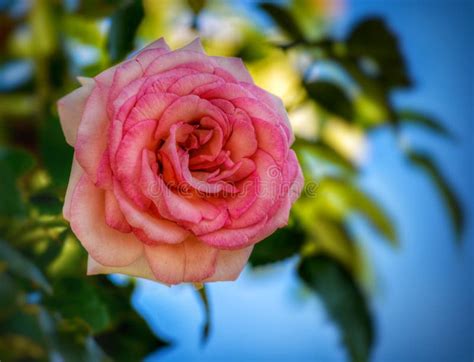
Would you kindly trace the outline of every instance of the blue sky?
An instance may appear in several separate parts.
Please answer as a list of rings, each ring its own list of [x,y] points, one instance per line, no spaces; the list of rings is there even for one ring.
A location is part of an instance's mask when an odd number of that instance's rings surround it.
[[[474,198],[470,191],[473,184],[473,93],[474,75],[472,70],[474,35],[472,21],[474,13],[473,5],[470,1],[387,0],[381,1],[352,1],[346,16],[337,26],[336,32],[345,32],[353,21],[369,15],[382,15],[399,35],[416,85],[416,90],[395,94],[396,104],[427,110],[441,119],[455,134],[456,141],[448,141],[408,128],[404,134],[412,145],[432,152],[468,209],[468,225],[461,248],[455,245],[453,232],[441,201],[428,179],[405,161],[397,149],[396,141],[389,131],[379,131],[372,136],[371,157],[362,177],[363,187],[382,201],[394,217],[403,245],[394,251],[363,225],[356,225],[373,262],[377,277],[372,304],[378,330],[378,337],[373,356],[374,361],[418,360],[423,361],[468,361],[474,358],[473,268],[474,240],[472,209]],[[301,289],[293,272],[293,260],[259,272],[245,271],[237,282],[213,284],[210,288],[214,325],[208,345],[200,345],[200,329],[203,322],[202,310],[192,289],[187,286],[169,288],[147,281],[141,281],[133,302],[157,331],[177,344],[173,349],[151,356],[149,360],[171,361],[264,360],[301,361],[305,360],[340,361],[345,357],[337,331],[328,319],[319,301]]]

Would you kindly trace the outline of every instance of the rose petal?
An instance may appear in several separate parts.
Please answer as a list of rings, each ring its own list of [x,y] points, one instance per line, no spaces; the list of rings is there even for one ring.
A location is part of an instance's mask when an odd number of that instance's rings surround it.
[[[242,60],[242,59],[234,57],[226,57],[212,56],[211,58],[217,63],[218,67],[225,69],[229,73],[238,80],[244,82],[253,83],[253,80]]]
[[[252,156],[256,152],[258,144],[256,135],[254,127],[248,117],[238,116],[234,118],[234,122],[232,128],[232,132],[224,148],[231,151],[231,156],[232,160],[237,161],[241,160],[242,158]]]
[[[183,242],[177,245],[167,245],[145,246],[145,255],[156,279],[167,284],[178,284],[184,282],[199,282],[209,277],[214,274],[218,250],[208,246],[191,236]]]
[[[144,255],[142,255],[132,263],[126,266],[118,267],[112,267],[106,266],[101,264],[95,260],[90,256],[88,257],[87,270],[87,275],[110,274],[119,274],[128,275],[134,277],[138,277],[156,281],[156,279],[153,274],[150,268],[147,260]]]
[[[75,145],[76,157],[81,166],[95,184],[97,178],[97,170],[108,140],[104,136],[107,132],[109,121],[105,110],[107,93],[101,86],[96,86],[87,100],[77,134],[77,140]]]
[[[176,50],[177,51],[192,51],[197,52],[203,54],[205,54],[205,52],[202,46],[202,44],[200,38],[198,37],[191,42],[185,46],[181,48]]]
[[[127,199],[127,197],[121,189],[120,185],[116,182],[114,185],[114,193],[121,209],[127,221],[131,226],[144,232],[148,238],[158,243],[176,244],[181,242],[188,236],[188,232],[175,223],[158,218],[154,215],[149,214],[148,212],[139,210],[136,206]]]
[[[66,139],[67,143],[74,147],[75,141],[76,143],[77,132],[84,110],[85,105],[95,86],[95,80],[87,81],[84,85],[65,96],[58,101],[58,111],[62,129]]]
[[[276,163],[281,166],[286,161],[289,147],[286,135],[281,126],[272,124],[258,118],[252,118],[253,125],[254,127],[259,148],[272,156]]]
[[[205,235],[200,235],[199,238],[205,243],[213,247],[224,250],[230,250],[241,249],[251,245],[254,243],[253,238],[263,227],[268,219],[265,216],[261,221],[253,225],[244,228],[234,229],[223,228]]]
[[[128,265],[134,261],[141,255],[143,248],[142,244],[131,234],[126,234],[115,230],[106,225],[105,218],[105,193],[103,190],[96,188],[86,175],[83,175],[77,185],[72,196],[70,212],[70,219],[71,227],[74,233],[91,256],[100,263],[107,266],[123,266]]]
[[[73,156],[73,160],[69,180],[64,200],[63,209],[63,215],[66,220],[70,221],[70,210],[72,197],[77,184],[84,173],[83,169],[81,167]]]
[[[132,229],[125,218],[120,208],[116,198],[112,191],[106,191],[105,196],[105,220],[107,225],[119,231],[124,233],[128,233],[132,231]]]
[[[253,249],[253,245],[239,250],[226,251],[228,250],[220,250],[217,258],[216,269],[215,273],[209,278],[203,282],[228,281],[233,281],[237,279],[245,266],[248,260]]]
[[[116,176],[120,181],[125,192],[137,205],[144,209],[148,207],[150,201],[143,196],[135,182],[139,179],[141,170],[141,157],[143,149],[154,149],[156,142],[153,137],[157,122],[154,120],[148,120],[138,123],[130,129],[128,131],[123,138],[117,151],[115,159],[116,167]]]

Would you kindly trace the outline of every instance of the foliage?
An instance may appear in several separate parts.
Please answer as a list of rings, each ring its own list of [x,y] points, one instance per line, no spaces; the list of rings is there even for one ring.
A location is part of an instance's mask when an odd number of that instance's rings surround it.
[[[302,109],[306,112],[303,128],[294,127],[297,136],[294,148],[303,167],[306,183],[304,194],[294,207],[288,227],[278,231],[256,246],[250,261],[254,267],[264,267],[291,257],[299,260],[297,273],[304,285],[320,298],[339,331],[350,360],[363,362],[369,359],[375,333],[369,298],[364,283],[370,264],[363,258],[364,252],[350,226],[353,215],[358,214],[394,247],[399,242],[394,224],[385,209],[358,184],[362,169],[360,144],[369,142],[370,132],[388,126],[397,138],[402,127],[413,125],[443,137],[453,137],[444,125],[423,111],[395,107],[391,100],[392,92],[413,86],[396,34],[382,19],[376,17],[360,20],[344,37],[336,39],[326,31],[324,15],[315,12],[310,1],[262,2],[252,4],[252,10],[267,17],[265,26],[243,16],[231,33],[240,35],[221,38],[221,31],[209,32],[202,28],[203,18],[213,16],[222,27],[233,26],[237,10],[228,2],[145,0],[60,1],[36,0],[18,11],[13,0],[0,2],[0,207],[0,355],[7,360],[33,359],[96,360],[138,360],[157,349],[166,347],[168,343],[154,334],[129,302],[136,284],[131,280],[120,286],[103,277],[85,278],[86,256],[60,213],[69,175],[72,150],[64,141],[55,108],[56,100],[77,86],[75,75],[90,76],[123,59],[139,45],[163,35],[174,47],[199,34],[210,53],[242,56],[258,84],[282,97],[292,120]],[[459,239],[463,229],[462,206],[430,154],[403,149],[408,161],[431,177],[445,202]],[[206,314],[203,339],[208,339],[211,317],[206,289],[197,290]],[[314,69],[328,64],[332,71],[320,78],[314,78]],[[183,28],[182,22],[181,18],[190,19]]]

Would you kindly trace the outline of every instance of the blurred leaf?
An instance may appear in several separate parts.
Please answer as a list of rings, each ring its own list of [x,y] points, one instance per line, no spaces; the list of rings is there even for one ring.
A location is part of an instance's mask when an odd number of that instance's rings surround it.
[[[118,9],[112,17],[111,24],[108,35],[107,48],[109,52],[112,62],[117,62],[123,59],[127,54],[133,50],[134,46],[134,38],[140,24],[144,16],[144,11],[142,3],[140,0],[133,0]]]
[[[14,275],[25,279],[38,286],[48,293],[51,293],[51,288],[47,280],[39,269],[35,265],[34,263],[21,254],[6,242],[0,240],[0,260],[6,262],[7,270]]]
[[[97,277],[102,298],[106,302],[112,316],[112,328],[106,330],[95,337],[95,339],[104,351],[115,361],[125,361],[143,360],[145,356],[159,349],[167,347],[170,343],[158,337],[153,333],[145,320],[131,307],[131,298],[134,288],[132,283],[125,286],[116,286],[105,277]]]
[[[326,256],[321,255],[303,259],[298,270],[300,276],[307,286],[316,292],[319,296],[324,304],[329,315],[339,328],[342,338],[344,344],[347,349],[352,361],[357,362],[369,361],[370,353],[373,342],[373,324],[367,304],[366,298],[349,273],[339,264],[334,260]]]
[[[198,14],[202,11],[206,4],[206,0],[187,0],[187,3],[189,7],[190,7],[194,14]]]
[[[349,97],[343,89],[337,84],[327,81],[314,81],[316,82],[303,83],[310,97],[317,103],[326,110],[341,117],[347,121],[353,121],[354,117],[354,111],[351,99]]]
[[[46,360],[45,342],[38,318],[38,307],[30,305],[24,305],[16,310],[16,312],[10,315],[0,323],[0,354],[4,359],[9,357],[13,360],[27,359],[30,360]]]
[[[86,17],[91,18],[99,18],[108,16],[117,8],[121,1],[117,0],[102,0],[99,2],[95,0],[78,0],[78,6],[76,10],[77,13]]]
[[[89,333],[90,328],[82,320],[64,320],[56,313],[50,313],[46,310],[40,307],[40,316],[39,320],[51,353],[61,361],[75,362],[92,361],[109,361],[107,357],[94,340]]]
[[[30,338],[23,335],[10,333],[0,337],[0,353],[5,360],[10,361],[31,361],[46,360],[45,352],[42,346],[34,341]]]
[[[283,260],[297,254],[300,250],[305,240],[305,234],[303,229],[296,224],[294,224],[278,230],[262,241],[256,244],[250,257],[249,262],[255,267],[265,265]]]
[[[357,244],[343,220],[334,219],[327,215],[318,215],[313,221],[313,227],[316,243],[312,242],[317,248],[313,248],[306,246],[304,256],[311,255],[320,250],[346,267],[355,277],[360,276],[361,272],[362,272],[360,263],[359,252]],[[313,253],[310,252],[312,249]]]
[[[41,214],[51,215],[55,215],[60,214],[62,210],[63,204],[58,197],[56,192],[52,190],[47,189],[43,190],[37,192],[30,196],[30,203],[39,210]]]
[[[347,41],[347,49],[350,56],[358,58],[363,68],[368,59],[375,62],[375,78],[383,85],[388,88],[395,87],[406,87],[411,85],[411,80],[407,71],[405,61],[401,53],[397,37],[387,26],[382,18],[372,17],[361,21],[354,26],[349,35]],[[368,63],[370,69],[372,64]]]
[[[3,272],[0,272],[0,321],[18,308],[18,302],[20,291],[19,286],[11,276]],[[1,260],[2,265],[6,265],[5,261]]]
[[[391,220],[384,209],[372,198],[354,185],[349,183],[342,179],[338,178],[328,178],[323,181],[326,184],[344,199],[347,203],[347,207],[365,217],[376,230],[394,245],[398,245],[398,240],[396,231]]]
[[[296,137],[296,139],[292,147],[294,149],[299,153],[303,151],[307,151],[311,155],[319,160],[327,163],[347,173],[352,174],[356,172],[357,170],[356,166],[349,160],[344,157],[330,146],[320,140],[316,141],[311,141],[304,139],[300,137]]]
[[[28,94],[18,93],[11,93],[9,94],[2,94],[0,97],[0,117],[31,117],[38,108],[38,102],[36,96]]]
[[[259,5],[273,20],[277,24],[281,30],[290,36],[294,41],[299,41],[304,39],[304,35],[295,20],[292,14],[285,8],[276,4],[267,2]]]
[[[444,199],[452,220],[458,240],[460,240],[464,229],[464,216],[462,206],[460,202],[441,172],[430,156],[424,153],[408,150],[407,155],[412,163],[424,170],[431,179]]]
[[[209,302],[207,294],[207,290],[204,284],[203,285],[195,286],[196,290],[197,293],[202,303],[204,308],[205,322],[202,331],[202,343],[206,343],[208,341],[211,325],[211,315]]]
[[[35,160],[32,155],[28,152],[22,149],[16,148],[6,148],[0,147],[0,166],[7,167],[12,173],[15,177],[19,177],[23,175],[32,169],[36,164]]]
[[[398,119],[403,122],[421,126],[438,134],[443,136],[452,137],[452,135],[448,129],[437,120],[429,116],[410,109],[405,109],[397,112],[398,114]]]
[[[53,295],[45,300],[46,306],[51,309],[60,312],[63,318],[73,320],[78,319],[86,322],[95,333],[101,332],[108,328],[111,322],[111,316],[106,304],[100,296],[99,291],[86,279],[68,277],[56,281],[53,286]]]
[[[51,177],[54,185],[65,187],[68,183],[73,155],[73,148],[66,143],[60,124],[59,118],[55,116],[51,116],[43,122],[40,132],[40,143],[42,158],[44,165]]]

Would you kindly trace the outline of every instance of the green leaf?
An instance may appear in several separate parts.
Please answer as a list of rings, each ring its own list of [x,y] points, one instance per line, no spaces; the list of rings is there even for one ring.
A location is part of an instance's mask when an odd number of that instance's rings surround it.
[[[190,7],[194,14],[198,14],[202,11],[206,4],[206,0],[187,0],[187,3],[189,7]]]
[[[77,13],[84,16],[88,18],[99,18],[108,16],[117,8],[121,1],[115,0],[103,0],[99,2],[95,0],[79,0],[78,6],[76,10]]]
[[[431,179],[439,191],[445,202],[453,223],[457,238],[460,240],[464,229],[464,223],[465,223],[462,205],[448,183],[436,164],[427,154],[420,152],[408,150],[407,152],[410,162],[424,170]]]
[[[96,333],[103,331],[109,327],[111,322],[111,317],[107,305],[101,297],[99,291],[92,283],[85,279],[69,277],[62,279],[56,281],[53,286],[53,295],[45,300],[45,304],[49,309],[60,312],[63,318],[70,320],[78,319],[84,321]]]
[[[299,252],[305,240],[305,234],[303,229],[297,224],[294,224],[278,230],[262,241],[256,244],[249,260],[252,266],[256,267],[280,261],[291,257]]]
[[[61,361],[75,362],[92,361],[110,361],[95,341],[90,334],[90,329],[86,323],[79,319],[69,320],[64,320],[56,313],[50,313],[45,309],[40,306],[40,316],[39,321],[51,353],[58,356]]]
[[[370,224],[382,235],[394,245],[398,245],[398,240],[396,231],[392,221],[386,212],[378,202],[374,199],[355,186],[340,178],[328,178],[323,181],[341,197],[346,201],[349,208],[365,217]]]
[[[105,277],[96,277],[101,292],[102,298],[106,303],[113,317],[111,329],[110,328],[96,336],[95,339],[104,351],[115,361],[127,361],[142,360],[149,354],[159,349],[167,347],[170,343],[155,335],[150,329],[146,321],[131,307],[131,297],[134,290],[134,286],[132,282],[125,286],[116,286],[110,280]]]
[[[351,100],[344,90],[337,84],[327,81],[316,81],[314,82],[304,83],[307,92],[311,99],[312,99],[327,111],[339,116],[348,121],[353,121],[354,117],[354,108]]]
[[[30,171],[36,164],[35,160],[31,154],[25,150],[12,148],[0,148],[0,165],[8,167],[12,172],[15,177],[19,177]]]
[[[369,359],[374,337],[373,324],[365,296],[349,273],[335,260],[323,255],[303,259],[300,265],[298,271],[301,278],[309,288],[316,292],[321,299],[328,313],[339,329],[344,344],[352,361],[357,362],[369,361]]]
[[[51,177],[53,184],[62,187],[66,187],[68,182],[73,156],[73,148],[66,143],[60,124],[59,117],[53,116],[46,119],[40,130],[40,147],[42,158],[44,165]]]
[[[302,152],[307,151],[310,155],[315,157],[320,161],[324,162],[331,166],[336,168],[349,174],[353,174],[357,171],[357,167],[349,160],[343,156],[335,150],[330,146],[320,140],[316,141],[312,141],[308,140],[298,137],[296,137],[295,141],[292,147],[298,154]]]
[[[112,62],[117,62],[123,59],[127,54],[133,50],[135,36],[144,16],[144,11],[142,1],[138,0],[129,1],[125,6],[120,7],[114,14],[111,20],[111,24],[108,35],[107,48]]]
[[[204,284],[196,286],[196,290],[199,297],[202,303],[204,308],[205,322],[202,331],[202,343],[206,343],[209,337],[209,335],[211,327],[211,317],[210,306],[207,294],[207,290]]]
[[[3,319],[9,315],[13,312],[18,308],[18,304],[20,292],[20,287],[14,278],[9,275],[5,273],[1,272],[0,275],[0,326],[3,321]],[[2,259],[1,264],[3,269],[6,263]]]
[[[55,215],[60,214],[62,210],[63,204],[58,197],[56,192],[46,189],[48,190],[42,190],[30,196],[30,203],[40,211],[40,213],[48,215]]]
[[[47,280],[40,270],[36,267],[34,263],[25,257],[6,242],[0,240],[0,258],[6,265],[7,271],[14,275],[29,281],[41,288],[47,293],[51,293],[51,288]]]
[[[408,124],[409,123],[421,126],[433,132],[443,136],[450,137],[454,137],[449,130],[437,120],[425,114],[409,109],[399,110],[397,115],[399,120],[404,122]]]
[[[392,32],[381,18],[374,17],[363,20],[355,25],[348,36],[347,43],[347,49],[350,56],[358,59],[361,63],[362,68],[365,65],[376,69],[371,69],[369,73],[375,72],[375,77],[385,88],[398,87],[407,87],[411,85],[411,81],[400,48],[396,35]],[[376,64],[368,62],[369,60]]]
[[[279,27],[283,31],[291,38],[296,41],[300,41],[304,39],[304,35],[295,20],[292,14],[285,8],[276,4],[272,3],[263,3],[258,6],[265,11]]]

